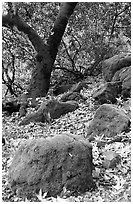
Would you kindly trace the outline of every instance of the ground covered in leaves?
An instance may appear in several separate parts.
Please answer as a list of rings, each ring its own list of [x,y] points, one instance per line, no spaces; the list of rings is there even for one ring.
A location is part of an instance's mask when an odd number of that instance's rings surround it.
[[[91,79],[91,82],[87,90],[85,88],[80,92],[88,99],[85,101],[79,101],[79,109],[78,109],[59,118],[52,121],[51,124],[45,123],[31,123],[26,126],[18,126],[19,121],[22,120],[18,117],[18,113],[14,113],[10,116],[3,115],[3,137],[6,138],[6,145],[2,145],[2,198],[4,202],[9,202],[38,201],[61,202],[65,201],[72,202],[95,202],[99,201],[108,202],[131,202],[131,143],[130,132],[121,134],[122,140],[118,142],[110,143],[109,142],[103,145],[99,145],[102,138],[97,137],[95,141],[90,141],[93,146],[93,162],[95,166],[95,170],[93,172],[93,177],[96,184],[96,189],[90,192],[85,192],[84,194],[74,195],[67,191],[67,189],[63,189],[62,194],[56,198],[51,197],[47,198],[46,195],[48,193],[42,195],[41,191],[33,198],[29,200],[28,199],[18,198],[11,190],[8,181],[8,170],[15,152],[22,142],[28,139],[35,138],[46,137],[50,135],[53,136],[67,131],[67,132],[86,137],[87,131],[87,123],[92,119],[94,115],[96,110],[99,106],[94,104],[93,100],[92,95],[102,81],[102,79]],[[106,150],[112,151],[118,153],[121,157],[120,161],[115,168],[105,168],[103,164],[103,155]],[[122,107],[122,101],[118,101],[117,105]],[[28,111],[29,113],[35,110],[33,108],[29,108]],[[41,99],[42,101],[47,99]],[[59,98],[60,96],[56,97]]]

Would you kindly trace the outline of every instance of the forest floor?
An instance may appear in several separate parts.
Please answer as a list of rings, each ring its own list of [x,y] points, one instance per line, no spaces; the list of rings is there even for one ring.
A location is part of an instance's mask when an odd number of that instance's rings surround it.
[[[59,118],[52,121],[51,124],[44,123],[31,123],[26,126],[18,126],[19,118],[18,113],[14,113],[10,116],[2,115],[3,124],[2,125],[2,133],[4,138],[6,138],[6,145],[2,145],[2,202],[24,202],[29,201],[33,202],[37,201],[62,202],[64,201],[73,202],[131,202],[131,132],[125,133],[121,133],[123,140],[120,142],[115,142],[111,144],[106,144],[105,146],[99,147],[96,141],[92,141],[91,143],[93,147],[93,162],[96,167],[93,173],[93,177],[96,184],[96,189],[90,192],[85,192],[84,194],[64,196],[59,196],[56,198],[51,197],[47,198],[41,195],[37,195],[31,200],[19,198],[11,191],[8,181],[8,170],[15,152],[22,142],[28,139],[35,138],[46,137],[50,135],[61,134],[59,133],[67,132],[86,137],[87,131],[87,122],[92,119],[94,115],[96,110],[99,106],[94,104],[93,100],[92,95],[102,81],[102,79],[95,79],[93,78],[88,88],[81,91],[84,96],[87,97],[87,101],[79,101],[79,108],[73,112],[67,114]],[[119,164],[114,168],[106,169],[102,167],[102,159],[101,154],[106,150],[111,150],[121,155],[121,160]],[[34,111],[35,109],[29,107],[28,112]],[[119,103],[117,105],[119,108]],[[56,97],[59,98],[60,96]]]

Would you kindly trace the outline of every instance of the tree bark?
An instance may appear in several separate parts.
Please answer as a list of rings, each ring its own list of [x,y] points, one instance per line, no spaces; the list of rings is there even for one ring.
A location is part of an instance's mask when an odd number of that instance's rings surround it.
[[[16,14],[8,14],[3,16],[2,19],[2,26],[11,27],[15,26],[20,31],[24,32],[32,43],[37,53],[36,58],[36,66],[32,73],[32,75],[29,87],[27,96],[35,99],[36,97],[45,96],[46,96],[47,93],[49,89],[50,81],[51,74],[54,63],[62,37],[65,31],[66,25],[67,27],[68,20],[72,14],[77,3],[75,2],[69,2],[65,3],[62,3],[61,6],[60,11],[55,22],[54,26],[48,39],[47,44],[44,44],[43,40],[40,37],[35,30],[30,27],[29,25],[25,23],[21,17]]]

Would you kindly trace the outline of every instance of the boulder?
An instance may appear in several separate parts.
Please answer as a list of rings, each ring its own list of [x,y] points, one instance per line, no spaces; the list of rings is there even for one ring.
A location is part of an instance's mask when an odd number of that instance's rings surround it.
[[[130,66],[131,64],[131,54],[129,53],[122,53],[118,55],[116,55],[110,58],[105,60],[106,61],[103,61],[102,65],[102,69],[103,75],[106,81],[108,81],[108,82],[112,80],[112,78],[116,72],[117,71],[123,68],[124,67]]]
[[[41,123],[48,122],[49,124],[50,120],[50,116],[49,113],[47,109],[41,110],[38,109],[38,110],[34,112],[29,114],[25,117],[24,117],[20,123],[19,122],[19,126],[23,125],[27,125],[31,122],[43,122]]]
[[[81,100],[85,100],[88,98],[86,98],[81,94],[78,92],[68,92],[64,94],[63,95],[60,99],[60,101],[66,102],[67,101],[73,101],[71,100],[77,101]]]
[[[129,117],[124,113],[124,111],[119,108],[118,109],[115,105],[109,104],[102,104],[97,110],[92,121],[91,120],[87,126],[88,130],[87,132],[87,136],[88,138],[92,136],[93,134],[94,138],[96,135],[103,136],[103,135],[110,138],[111,137],[115,136],[120,133],[125,131],[129,131],[130,121]]]
[[[53,90],[53,94],[56,96],[63,93],[68,91],[69,90],[70,90],[73,85],[74,84],[65,84],[67,85],[62,85],[58,86],[60,85],[55,86]]]
[[[89,142],[82,137],[73,135],[71,134],[65,133],[61,135],[56,135],[52,137],[36,139],[29,140],[23,143],[16,152],[9,169],[9,182],[11,187],[13,191],[17,192],[18,196],[27,197],[35,193],[39,194],[38,193],[41,188],[42,193],[47,193],[48,196],[54,196],[59,195],[63,188],[63,187],[73,192],[78,191],[84,192],[90,188],[94,187],[92,176],[92,171],[93,167],[92,160],[92,147]]]
[[[118,94],[121,90],[121,82],[117,83],[119,82],[108,82],[103,84],[94,92],[93,97],[98,103],[102,105],[102,104],[107,103],[113,103],[113,104],[117,102],[117,99],[116,98]]]
[[[122,84],[122,88],[121,92],[124,98],[127,98],[131,96],[131,66],[127,67],[125,67],[115,73],[112,79],[112,82],[115,82],[120,81]]]
[[[30,123],[31,122],[50,122],[50,119],[56,119],[60,117],[60,116],[65,114],[69,112],[73,112],[75,110],[79,107],[78,103],[74,101],[60,102],[56,100],[51,100],[46,103],[47,102],[43,102],[38,110],[32,113],[31,113],[24,118],[19,124],[20,125],[26,125]]]
[[[86,88],[88,88],[87,82],[83,81],[80,82],[75,84],[71,87],[71,88],[69,92],[63,94],[60,100],[64,102],[67,101],[75,100],[76,101],[82,99],[80,100],[84,100],[88,99],[86,98],[81,94],[80,93],[81,89]]]
[[[79,108],[79,106],[77,102],[73,101],[62,102],[60,101],[55,101],[54,106],[53,106],[49,108],[48,108],[49,114],[50,112],[50,116],[52,119],[56,119],[58,118],[62,115],[69,113],[67,112],[72,112]],[[48,106],[50,102],[49,102],[47,106],[48,107]]]
[[[54,95],[58,95],[68,91],[70,90],[70,92],[80,92],[82,88],[83,89],[84,88],[88,88],[87,82],[83,81],[79,82],[75,84],[71,84],[58,86],[53,90]]]

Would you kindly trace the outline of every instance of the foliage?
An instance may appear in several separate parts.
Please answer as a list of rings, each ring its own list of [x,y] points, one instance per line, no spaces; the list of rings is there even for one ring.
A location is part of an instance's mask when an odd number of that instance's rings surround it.
[[[103,3],[80,3],[74,13],[74,17],[70,21],[63,41],[64,41],[62,46],[66,44],[63,50],[61,46],[61,54],[64,49],[63,55],[58,55],[61,68],[62,67],[66,67],[68,66],[74,69],[74,66],[80,72],[84,73],[86,69],[91,69],[93,64],[97,65],[102,59],[110,57],[122,51],[119,46],[130,43],[130,4],[120,3],[113,3],[105,2]],[[127,24],[123,24],[126,17]],[[66,46],[68,48],[65,55]],[[88,71],[93,72],[93,69]],[[125,38],[125,43],[124,41],[122,38]],[[63,61],[62,59],[63,56]]]
[[[34,59],[33,47],[31,45],[28,41],[24,34],[21,33],[16,30],[12,30],[5,28],[3,28],[3,33],[2,52],[2,60],[3,70],[2,68],[3,75],[2,79],[4,84],[10,84],[9,76],[12,80],[11,86],[12,84],[13,93],[9,90],[11,94],[17,93],[21,93],[24,88],[26,88],[26,84],[30,83],[29,82],[30,76],[32,70],[31,67],[34,67],[35,60]],[[16,86],[17,90],[15,88]],[[24,87],[23,85],[24,82]]]
[[[102,60],[120,52],[126,51],[130,50],[131,25],[130,18],[130,2],[116,2],[112,3],[108,2],[99,3],[95,2],[86,2],[84,3],[78,3],[73,15],[70,20],[63,38],[62,41],[55,64],[55,71],[60,78],[63,75],[73,75],[77,78],[82,78],[86,75],[96,74],[100,72],[100,63]],[[33,69],[35,65],[35,49],[25,35],[14,28],[3,28],[3,40],[2,44],[3,48],[3,71],[5,76],[8,69],[8,76],[15,75],[11,84],[6,75],[3,79],[3,84],[10,84],[14,93],[21,93],[23,89],[26,89]],[[40,2],[18,2],[14,4],[19,14],[31,27],[35,29],[41,38],[47,43],[47,40],[52,28],[60,7],[60,3],[52,2],[54,3]],[[3,10],[4,14],[10,8],[8,3],[3,3]],[[54,72],[52,77],[54,78]]]

